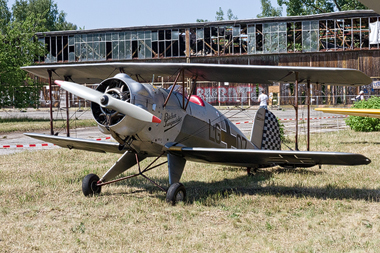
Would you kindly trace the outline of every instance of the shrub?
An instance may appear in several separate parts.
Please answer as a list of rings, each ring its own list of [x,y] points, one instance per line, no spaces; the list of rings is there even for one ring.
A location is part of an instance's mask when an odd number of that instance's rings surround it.
[[[345,121],[348,126],[353,130],[356,131],[367,132],[376,131],[380,131],[380,119],[378,118],[363,117],[357,116],[349,116]],[[367,100],[367,101],[362,100],[364,101],[355,102],[352,108],[371,109],[380,109],[380,97],[372,97]]]

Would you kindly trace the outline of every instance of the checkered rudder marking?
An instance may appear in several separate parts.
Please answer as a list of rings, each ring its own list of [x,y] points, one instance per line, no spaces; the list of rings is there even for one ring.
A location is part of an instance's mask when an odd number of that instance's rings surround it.
[[[281,143],[279,127],[278,121],[275,115],[268,110],[266,110],[264,125],[263,135],[262,140],[262,146],[261,144],[262,149],[267,150],[281,150]]]

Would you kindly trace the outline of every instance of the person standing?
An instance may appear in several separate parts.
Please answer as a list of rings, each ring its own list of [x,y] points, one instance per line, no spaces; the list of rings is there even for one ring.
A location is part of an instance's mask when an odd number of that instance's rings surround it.
[[[265,93],[265,89],[264,91],[263,89],[258,99],[258,102],[260,102],[260,104],[259,108],[263,108],[267,109],[267,105],[268,97]]]
[[[360,91],[359,93],[360,94],[356,96],[355,101],[363,101],[364,99],[364,91]]]

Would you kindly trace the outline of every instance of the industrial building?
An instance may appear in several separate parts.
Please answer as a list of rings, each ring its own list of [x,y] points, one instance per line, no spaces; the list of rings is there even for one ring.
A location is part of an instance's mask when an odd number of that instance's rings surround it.
[[[39,40],[46,45],[47,53],[36,60],[38,64],[62,64],[115,61],[120,62],[136,61],[141,62],[178,62],[291,66],[339,67],[359,69],[375,80],[372,84],[362,87],[367,97],[379,93],[380,67],[380,30],[379,15],[371,10],[359,10],[306,16],[280,17],[168,25],[131,27],[104,29],[48,32],[37,34]],[[209,83],[199,84],[196,93],[210,103],[217,105],[255,105],[259,89],[266,89],[272,96],[272,104],[291,104],[294,100],[294,84],[253,84]],[[313,84],[312,91],[312,104],[349,104],[359,89]],[[170,84],[170,78],[154,76],[152,80],[145,81],[166,85]],[[299,92],[301,99],[300,104],[306,99],[301,97],[305,90],[301,84]],[[78,103],[77,98],[73,98],[72,106]],[[57,89],[55,99],[59,101],[59,93]],[[43,92],[42,99],[48,94]]]

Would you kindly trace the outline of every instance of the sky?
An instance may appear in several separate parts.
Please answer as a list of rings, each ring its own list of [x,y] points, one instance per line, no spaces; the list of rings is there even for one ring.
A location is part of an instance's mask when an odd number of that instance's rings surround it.
[[[195,23],[197,19],[206,19],[211,21],[215,21],[215,14],[221,6],[226,18],[228,8],[240,19],[245,19],[256,18],[257,14],[261,13],[261,0],[242,1],[236,2],[232,0],[220,0],[216,1],[198,0],[185,1],[179,0],[132,0],[134,1],[126,0],[93,0],[89,1],[79,0],[53,0],[57,3],[59,11],[63,10],[67,14],[66,21],[70,22],[81,28],[87,29],[110,28],[140,26],[163,25],[187,23]],[[14,4],[15,0],[8,0],[9,9]],[[277,0],[271,0],[273,6],[277,6]]]

